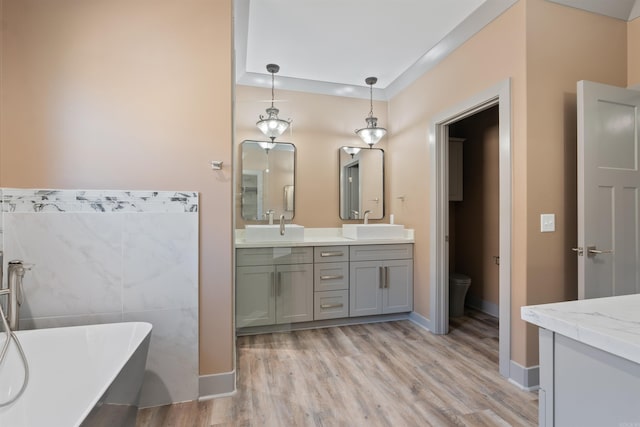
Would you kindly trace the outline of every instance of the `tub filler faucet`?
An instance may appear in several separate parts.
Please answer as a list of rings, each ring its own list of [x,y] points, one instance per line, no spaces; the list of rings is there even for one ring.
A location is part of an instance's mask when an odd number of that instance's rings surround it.
[[[0,368],[6,367],[5,361],[11,341],[15,343],[24,368],[24,378],[21,387],[8,399],[0,402],[0,408],[10,405],[18,399],[22,395],[26,388],[29,381],[29,366],[27,358],[20,342],[14,331],[18,329],[19,312],[19,308],[22,303],[22,279],[25,273],[31,267],[25,267],[21,261],[10,261],[8,265],[8,286],[5,288],[1,288],[2,280],[2,271],[4,266],[3,253],[4,252],[0,251],[0,296],[6,295],[8,300],[6,305],[7,311],[6,316],[1,303],[0,306],[0,321],[6,339],[0,350]]]
[[[14,331],[19,329],[19,309],[23,302],[23,292],[22,285],[25,272],[31,268],[26,266],[19,260],[13,260],[8,263],[8,268],[7,287],[0,290],[0,295],[7,295],[6,315],[5,317],[11,330]],[[0,265],[3,265],[3,256],[1,251],[0,254]],[[2,270],[0,267],[0,282],[2,279]]]

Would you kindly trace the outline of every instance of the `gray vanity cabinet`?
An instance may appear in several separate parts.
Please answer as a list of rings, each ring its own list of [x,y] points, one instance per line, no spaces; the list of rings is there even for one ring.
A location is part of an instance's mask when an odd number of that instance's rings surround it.
[[[237,250],[236,289],[236,327],[241,328],[245,327],[313,321],[313,249],[307,247],[293,248],[250,248]]]
[[[242,327],[268,325],[276,323],[276,303],[274,285],[275,266],[244,266],[242,267],[237,267],[236,278],[236,327]]]
[[[350,317],[406,312],[412,311],[413,302],[413,244],[399,244],[397,245],[373,245],[351,246],[350,251],[350,260],[349,313]]]
[[[349,295],[349,250],[348,246],[329,246],[325,247],[314,247],[314,320],[319,320],[339,318],[344,318],[349,316],[349,305],[348,301]]]

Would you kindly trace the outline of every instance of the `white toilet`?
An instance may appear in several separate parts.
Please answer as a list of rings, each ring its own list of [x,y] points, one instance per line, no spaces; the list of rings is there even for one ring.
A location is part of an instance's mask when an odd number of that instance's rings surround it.
[[[471,283],[471,279],[466,275],[458,273],[450,273],[449,278],[449,317],[459,317],[464,315],[464,306],[466,294]]]

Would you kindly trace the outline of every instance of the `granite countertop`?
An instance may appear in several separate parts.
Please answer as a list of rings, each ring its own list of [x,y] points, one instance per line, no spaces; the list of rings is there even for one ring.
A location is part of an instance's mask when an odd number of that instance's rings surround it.
[[[531,306],[525,306],[521,308],[521,316],[523,320],[575,340],[634,362],[640,364],[640,294],[589,299]]]
[[[414,229],[405,229],[404,237],[399,239],[392,239],[376,240],[372,239],[360,240],[349,239],[342,236],[342,230],[339,228],[304,228],[304,241],[281,241],[259,242],[246,242],[244,238],[244,229],[235,229],[235,240],[236,248],[286,247],[315,246],[354,245],[391,244],[414,243]]]

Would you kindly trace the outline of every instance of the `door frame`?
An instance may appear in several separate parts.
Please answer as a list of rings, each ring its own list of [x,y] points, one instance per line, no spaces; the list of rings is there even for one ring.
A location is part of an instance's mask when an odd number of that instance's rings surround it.
[[[430,158],[430,319],[430,330],[436,334],[448,334],[449,310],[448,304],[449,296],[449,252],[448,234],[449,224],[448,178],[448,125],[498,104],[499,114],[499,253],[500,258],[499,273],[499,371],[502,376],[510,378],[511,347],[510,342],[511,320],[511,261],[512,239],[512,149],[511,126],[511,80],[507,79],[494,86],[469,98],[434,116],[430,123],[428,139]]]

